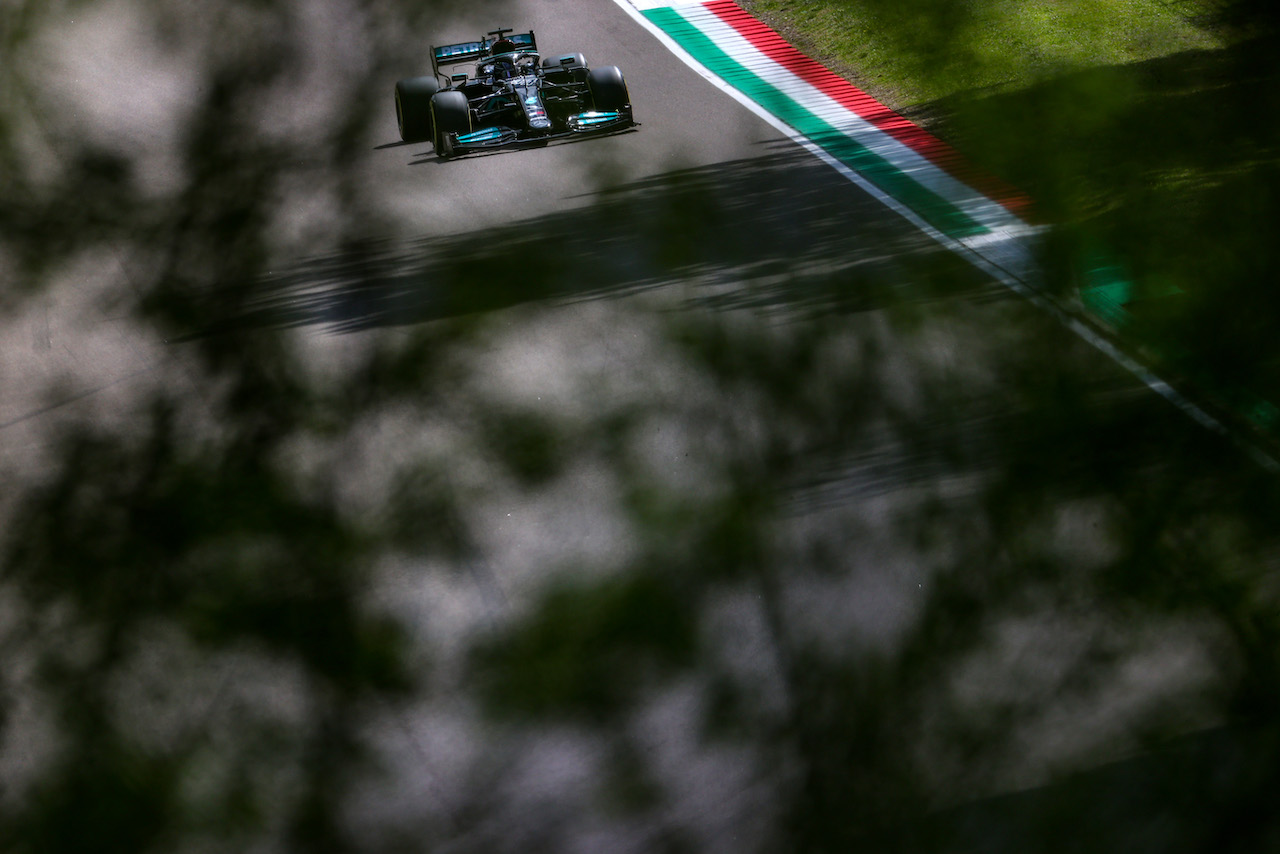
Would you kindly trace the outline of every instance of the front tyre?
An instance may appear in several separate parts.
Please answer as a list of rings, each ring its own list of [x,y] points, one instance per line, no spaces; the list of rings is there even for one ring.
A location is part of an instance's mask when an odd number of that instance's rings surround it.
[[[630,114],[631,107],[629,93],[621,71],[615,65],[589,69],[587,79],[593,108],[598,111],[613,111]]]
[[[434,143],[437,153],[444,158],[453,156],[453,147],[449,134],[469,134],[472,129],[470,110],[466,96],[461,92],[454,90],[448,90],[435,93],[431,100],[431,114],[435,136]]]
[[[431,141],[434,136],[434,129],[432,125],[430,104],[432,98],[440,89],[440,82],[434,77],[405,78],[395,84],[395,105],[397,122],[401,139],[406,142]]]

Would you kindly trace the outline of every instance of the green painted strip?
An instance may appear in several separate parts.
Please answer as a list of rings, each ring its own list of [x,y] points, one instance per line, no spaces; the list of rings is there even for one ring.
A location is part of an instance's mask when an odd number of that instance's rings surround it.
[[[703,33],[672,9],[658,8],[644,11],[644,16],[675,40],[699,62],[808,138],[838,160],[861,174],[883,191],[920,215],[925,221],[949,237],[960,238],[987,233],[987,229],[941,197],[920,185],[888,162],[803,107],[732,58]]]

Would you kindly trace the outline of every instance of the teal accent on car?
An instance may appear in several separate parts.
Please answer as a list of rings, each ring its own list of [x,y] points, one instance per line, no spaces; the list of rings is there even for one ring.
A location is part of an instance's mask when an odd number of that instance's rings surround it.
[[[458,144],[469,144],[488,141],[499,138],[503,136],[503,131],[498,128],[488,128],[466,134],[460,134],[457,138]]]
[[[591,125],[608,123],[617,121],[622,118],[622,114],[615,111],[591,111],[577,115],[574,118],[576,123],[582,125]]]

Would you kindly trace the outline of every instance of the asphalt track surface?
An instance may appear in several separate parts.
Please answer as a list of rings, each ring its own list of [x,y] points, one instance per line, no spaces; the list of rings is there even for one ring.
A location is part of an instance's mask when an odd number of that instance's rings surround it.
[[[653,281],[645,270],[617,268],[631,225],[610,233],[572,216],[598,202],[600,187],[625,188],[642,198],[658,187],[696,187],[723,200],[715,231],[753,249],[755,260],[795,257],[828,267],[833,263],[871,264],[891,279],[903,260],[940,259],[948,254],[856,188],[841,180],[677,59],[612,2],[566,3],[485,6],[444,21],[420,39],[446,42],[473,38],[499,24],[534,29],[544,51],[581,50],[592,64],[617,64],[626,76],[641,127],[622,135],[442,162],[429,145],[399,143],[386,80],[357,95],[383,107],[366,130],[367,150],[358,163],[345,163],[371,203],[372,240],[385,240],[397,261],[424,269],[432,250],[468,243],[467,234],[492,242],[519,232],[521,224],[561,217],[557,233],[590,255],[592,245],[609,247],[610,264],[577,266],[586,274],[569,288],[619,290]],[[184,178],[169,150],[177,142],[184,99],[202,90],[177,56],[169,56],[147,43],[145,15],[127,3],[115,3],[79,18],[65,19],[40,67],[65,114],[63,130],[138,149],[141,176],[163,192]],[[146,374],[173,355],[162,343],[121,328],[115,308],[103,312],[94,304],[104,289],[129,288],[139,262],[125,253],[105,253],[87,269],[68,269],[58,293],[36,304],[12,335],[30,340],[6,361],[8,390],[0,422],[10,434],[9,453],[30,447],[20,434],[50,412]],[[325,239],[337,188],[322,159],[300,166],[298,183],[283,191],[273,242],[282,280],[278,294],[267,281],[263,307],[283,311],[293,323],[317,333],[422,320],[421,307],[392,300],[366,313],[335,289],[332,300],[289,291],[299,268],[342,268],[348,259]],[[359,38],[343,27],[341,4],[318,6],[311,22],[317,47],[303,81],[280,111],[259,121],[275,124],[281,139],[306,135],[334,117],[325,87],[344,84],[359,66]],[[59,161],[58,130],[31,133],[40,158]],[[430,71],[424,43],[421,63],[403,68],[406,76]],[[71,378],[61,395],[43,393],[61,378]],[[303,91],[319,106],[295,103]],[[141,82],[129,88],[114,84],[121,78]]]
[[[723,95],[667,51],[614,3],[514,4],[496,14],[518,28],[534,30],[544,53],[582,51],[590,64],[619,66],[626,76],[641,129],[605,140],[560,144],[501,157],[479,156],[446,163],[436,160],[429,146],[413,145],[388,151],[379,159],[388,191],[398,188],[404,225],[410,229],[466,231],[541,215],[590,202],[591,166],[608,161],[620,164],[627,178],[638,180],[679,170],[765,157],[785,138]],[[471,39],[492,28],[493,13],[482,12],[441,25],[440,42]],[[463,200],[461,209],[439,210],[420,205],[424,197],[446,201]],[[414,166],[407,177],[396,172],[395,164]],[[395,140],[394,126],[387,132],[387,142]],[[408,196],[419,200],[417,215]]]
[[[426,44],[469,40],[498,26],[535,30],[544,53],[582,51],[593,65],[617,64],[626,76],[640,128],[616,135],[443,162],[425,145],[398,142],[389,79],[374,81],[358,97],[379,104],[341,181],[320,159],[301,165],[273,223],[272,269],[238,313],[218,318],[213,334],[250,331],[287,338],[321,382],[353,371],[371,347],[438,319],[476,316],[484,326],[459,373],[459,394],[550,419],[583,420],[643,403],[654,408],[633,453],[662,488],[704,500],[721,494],[718,463],[737,454],[749,459],[773,416],[748,389],[721,388],[666,349],[658,328],[685,312],[732,327],[747,313],[766,335],[797,317],[836,319],[849,330],[818,370],[849,379],[843,413],[876,407],[924,426],[947,423],[951,412],[931,412],[914,387],[924,364],[974,380],[979,405],[960,407],[981,437],[1011,409],[1000,364],[1022,358],[1001,344],[999,329],[1030,324],[1034,339],[1094,378],[1098,405],[1130,407],[1171,435],[1199,429],[1125,373],[795,145],[680,61],[609,0],[557,1],[473,7],[421,33],[423,62],[401,76],[427,72]],[[613,757],[597,735],[573,726],[488,731],[476,721],[461,657],[467,639],[521,613],[547,580],[548,566],[625,566],[640,548],[619,511],[617,475],[585,453],[538,490],[494,474],[492,462],[467,454],[470,421],[421,423],[416,412],[373,412],[331,452],[347,461],[338,484],[354,517],[384,500],[398,470],[430,455],[451,457],[455,488],[472,496],[467,523],[478,551],[459,572],[429,572],[394,554],[382,562],[376,599],[413,625],[444,671],[434,695],[366,721],[367,735],[393,776],[357,789],[350,822],[362,834],[404,829],[442,850],[656,850],[670,827],[692,835],[700,850],[740,851],[753,834],[771,834],[776,776],[769,757],[696,742],[697,691],[679,685],[634,714],[628,729],[673,797],[639,823],[592,811],[594,790]],[[798,561],[812,546],[843,557],[844,578],[797,570],[779,607],[798,641],[825,650],[888,650],[909,630],[930,591],[930,568],[967,535],[963,527],[911,541],[896,537],[894,520],[933,499],[964,501],[984,473],[919,450],[873,416],[865,441],[789,485],[783,550]],[[157,387],[188,389],[197,424],[203,391],[181,341],[169,341],[128,319],[128,288],[149,269],[149,258],[107,249],[64,270],[53,287],[5,324],[1,345],[0,466],[15,481],[37,482],[62,418],[126,430],[139,402]],[[1057,769],[1125,752],[1129,721],[1150,703],[1175,702],[1216,679],[1194,628],[1157,620],[1116,646],[1134,665],[1064,712],[1050,701],[984,783],[1001,791],[1037,786]],[[91,134],[135,140],[144,152],[144,173],[160,187],[182,181],[163,149],[176,133],[167,110],[183,98],[182,59],[150,54],[133,42],[128,3],[108,6],[126,25],[67,27],[66,100]],[[1004,644],[966,664],[990,690],[1052,696],[1068,650],[1123,632],[1112,616],[1068,613],[1032,602],[994,631]],[[787,694],[763,609],[751,591],[726,590],[706,615],[712,659],[757,690],[766,710]],[[1087,568],[1106,564],[1111,546],[1096,530],[1097,505],[1067,500],[1044,536],[1061,560]],[[307,71],[315,92],[359,66],[359,40],[342,29],[343,5],[315,4],[316,50]],[[326,218],[343,179],[359,185],[370,225],[354,247],[332,244]],[[307,695],[247,665],[228,681],[266,686],[267,705],[294,709]],[[223,688],[199,683],[192,695],[210,719],[234,730]],[[889,308],[920,303],[945,310],[904,326],[884,319]],[[528,265],[543,265],[537,290],[482,287],[485,280],[520,282]],[[862,373],[851,338],[874,339],[882,360]],[[284,136],[317,120],[296,104],[279,115]],[[666,259],[648,253],[672,243],[668,225],[691,236]],[[107,84],[130,72],[148,86],[124,91]],[[929,759],[939,779],[965,770]],[[83,93],[115,91],[101,104]],[[944,294],[917,284],[947,281]],[[0,769],[21,776],[21,760]]]
[[[426,144],[395,146],[393,130],[386,134],[391,147],[380,149],[369,165],[369,180],[381,187],[402,238],[483,232],[549,217],[560,217],[572,252],[627,240],[629,235],[573,219],[572,212],[600,203],[599,187],[606,186],[637,198],[656,187],[683,187],[713,196],[722,219],[714,230],[753,247],[754,259],[808,256],[827,263],[836,252],[879,261],[893,255],[943,255],[932,242],[845,181],[838,180],[780,134],[685,65],[612,2],[566,8],[558,4],[518,4],[500,13],[504,21],[536,31],[543,52],[582,51],[593,65],[618,65],[626,76],[640,128],[607,138],[557,143],[545,147],[441,162]],[[483,13],[442,25],[441,42],[470,39],[492,27]],[[600,282],[621,286],[638,273],[618,268],[594,258],[597,274],[583,273],[585,288]]]

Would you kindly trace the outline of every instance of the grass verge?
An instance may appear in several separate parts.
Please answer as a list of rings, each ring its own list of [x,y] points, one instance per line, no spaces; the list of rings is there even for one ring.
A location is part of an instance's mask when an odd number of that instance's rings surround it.
[[[1275,335],[1280,309],[1280,250],[1274,237],[1280,204],[1280,62],[1275,35],[1221,25],[1220,7],[1198,0],[1041,0],[979,3],[973,0],[744,0],[744,5],[809,54],[954,145],[972,161],[1030,194],[1041,218],[1056,226],[1044,252],[1047,284],[1063,297],[1083,297],[1099,320],[1171,375],[1193,385],[1206,401],[1245,415],[1253,426],[1280,429],[1273,401],[1280,402],[1280,352]]]

